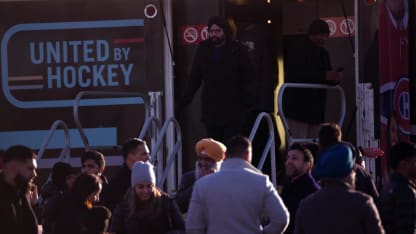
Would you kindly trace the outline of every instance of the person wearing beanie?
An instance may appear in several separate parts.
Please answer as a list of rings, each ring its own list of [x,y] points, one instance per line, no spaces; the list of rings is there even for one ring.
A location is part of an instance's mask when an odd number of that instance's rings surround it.
[[[131,186],[120,203],[116,207],[113,213],[109,229],[109,233],[113,233],[134,234],[138,233],[145,234],[163,234],[178,230],[184,231],[185,228],[183,219],[175,201],[157,187],[156,186],[156,178],[153,165],[148,162],[137,162],[132,165]]]
[[[63,195],[69,191],[73,185],[76,179],[79,172],[68,163],[64,162],[58,162],[54,164],[51,172],[50,177],[47,181],[41,188],[39,200],[38,204],[42,212],[42,224],[43,234],[50,234],[52,230],[52,224],[55,217],[55,212],[59,207],[60,199],[62,199]]]
[[[115,207],[122,199],[124,195],[130,187],[131,173],[132,167],[135,162],[140,161],[145,162],[150,160],[150,151],[146,141],[142,139],[138,138],[128,138],[122,147],[122,154],[124,163],[119,169],[114,176],[110,178],[108,184],[104,187],[103,192],[101,198],[101,205],[105,206],[111,210],[112,212]]]
[[[285,59],[286,82],[295,83],[306,83],[329,84],[334,85],[339,83],[341,78],[341,73],[332,68],[330,56],[324,45],[330,34],[329,26],[326,22],[320,19],[314,19],[307,30],[307,35],[291,43],[287,50],[287,56]],[[319,124],[324,122],[326,107],[326,91],[321,89],[304,89],[290,88],[285,91],[283,105],[284,114],[287,119],[290,131],[290,135],[294,138],[318,138]]]
[[[340,234],[363,233],[384,234],[384,230],[380,218],[378,211],[371,196],[354,190],[354,185],[355,173],[353,169],[354,163],[352,150],[348,145],[339,143],[330,147],[323,152],[314,169],[315,173],[320,176],[321,189],[302,200],[297,211],[295,222],[295,234],[311,234],[315,233],[326,234],[331,234],[335,233]]]
[[[134,163],[132,169],[131,182],[131,186],[133,187],[137,184],[144,184],[148,183],[151,184],[156,185],[156,178],[153,165],[148,162],[139,162],[141,161]]]
[[[187,105],[191,103],[196,92],[202,85],[201,105],[202,111],[201,120],[205,127],[208,136],[220,141],[224,141],[235,135],[241,134],[245,123],[248,112],[254,107],[254,101],[256,96],[255,83],[255,73],[254,68],[248,53],[248,48],[241,43],[233,39],[229,23],[226,18],[218,16],[213,16],[208,21],[208,39],[201,42],[195,54],[190,74],[188,83],[178,105],[178,110],[183,109]]]
[[[182,175],[179,187],[175,198],[178,205],[182,213],[186,213],[188,209],[190,200],[192,193],[193,188],[195,181],[205,176],[218,171],[222,162],[225,157],[226,150],[226,146],[222,143],[211,138],[203,138],[195,144],[195,149],[197,157],[197,160],[195,164],[195,170],[190,171]]]
[[[228,141],[227,146],[226,158],[222,164],[219,172],[204,177],[196,181],[192,194],[186,221],[186,230],[188,234],[204,233],[208,234],[227,233],[233,234],[242,233],[282,233],[285,229],[289,221],[289,213],[269,178],[251,164],[252,156],[252,150],[251,141],[245,137],[241,136],[234,136]],[[263,221],[268,219],[268,223]]]

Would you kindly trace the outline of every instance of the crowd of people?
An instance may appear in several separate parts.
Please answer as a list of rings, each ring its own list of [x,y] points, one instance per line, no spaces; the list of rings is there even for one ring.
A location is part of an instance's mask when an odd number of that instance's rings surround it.
[[[185,173],[176,194],[172,197],[157,187],[155,169],[149,162],[149,151],[145,141],[135,138],[130,139],[123,145],[124,163],[118,172],[106,182],[104,175],[105,156],[97,151],[86,151],[81,158],[81,169],[74,168],[66,162],[57,162],[53,167],[49,178],[41,188],[39,194],[33,181],[36,176],[36,155],[31,149],[20,145],[11,147],[5,151],[3,158],[4,165],[0,177],[0,225],[2,233],[19,234],[37,234],[40,225],[43,234],[80,234],[191,233],[297,233],[416,233],[416,145],[406,142],[398,142],[388,154],[391,176],[389,181],[379,193],[370,177],[366,174],[358,176],[364,169],[352,144],[342,141],[340,129],[336,123],[321,124],[319,132],[319,143],[293,143],[287,150],[285,168],[286,179],[280,194],[265,174],[252,165],[252,146],[250,140],[243,136],[234,136],[225,143],[209,138],[202,138],[195,146],[196,159],[195,170]]]

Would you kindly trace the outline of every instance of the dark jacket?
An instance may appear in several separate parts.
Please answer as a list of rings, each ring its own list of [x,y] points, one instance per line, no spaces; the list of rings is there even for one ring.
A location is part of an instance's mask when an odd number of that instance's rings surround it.
[[[37,221],[36,217],[26,196],[24,193],[20,193],[14,189],[8,184],[5,182],[3,173],[0,173],[0,233],[11,234],[37,234]]]
[[[335,181],[323,180],[321,189],[301,201],[296,215],[295,228],[295,234],[358,234],[380,234],[385,233],[376,207],[371,197],[363,193],[355,191],[347,184],[340,181]]]
[[[100,198],[101,200],[100,205],[106,206],[111,211],[113,211],[117,204],[120,202],[127,191],[131,184],[131,171],[127,166],[126,164],[123,164],[121,168],[117,171],[116,175],[110,179],[109,183],[105,186],[104,187]]]
[[[166,194],[162,194],[161,203],[162,211],[158,214],[148,214],[143,217],[139,217],[137,211],[132,212],[131,208],[137,208],[134,202],[135,198],[135,194],[133,189],[130,189],[122,201],[117,206],[114,211],[109,229],[109,233],[124,234],[164,234],[169,231],[174,230],[185,230],[184,222],[175,201],[167,196]]]
[[[379,194],[377,190],[376,186],[370,174],[361,166],[356,163],[354,165],[354,171],[356,172],[355,187],[356,190],[365,193],[373,198],[374,201],[377,201]]]
[[[325,48],[316,45],[307,37],[299,41],[295,46],[294,46],[288,50],[286,62],[286,78],[285,82],[296,83],[326,83],[326,72],[332,70],[329,53]],[[318,124],[324,122],[325,109],[326,91],[321,89],[303,89],[287,88],[283,97],[283,105],[284,115],[288,118],[312,124]]]
[[[83,204],[83,202],[76,199],[74,195],[70,192],[64,194],[60,197],[55,200],[55,207],[53,215],[54,219],[50,221],[51,229],[50,229],[52,234],[72,234],[76,233],[83,234],[86,226],[85,220],[88,214],[88,210],[87,206]]]
[[[290,214],[290,222],[288,227],[285,232],[285,233],[289,234],[293,233],[296,214],[299,204],[304,198],[320,189],[320,187],[313,178],[310,173],[307,173],[302,176],[298,178],[294,181],[290,183],[285,184],[284,188],[283,188],[281,196],[285,205],[288,209]]]
[[[183,175],[182,175],[180,183],[175,199],[179,208],[182,213],[186,213],[188,210],[194,184],[196,180],[195,170],[187,172]]]
[[[244,122],[246,112],[253,107],[255,96],[254,70],[247,52],[247,48],[240,43],[235,41],[227,41],[225,45],[219,48],[215,48],[208,39],[201,43],[198,48],[195,55],[188,86],[183,97],[184,104],[191,102],[195,93],[203,83],[201,99],[202,103],[202,120],[205,124],[221,126],[222,125],[240,125]]]
[[[378,202],[378,206],[381,218],[387,234],[412,234],[416,233],[416,185],[409,180],[396,173],[391,175],[389,182],[383,188]]]
[[[45,199],[44,200],[42,206],[41,205],[42,211],[42,226],[43,234],[51,234],[52,232],[53,225],[56,220],[56,216],[60,208],[60,205],[63,194],[63,192],[57,192],[56,194],[50,195]]]

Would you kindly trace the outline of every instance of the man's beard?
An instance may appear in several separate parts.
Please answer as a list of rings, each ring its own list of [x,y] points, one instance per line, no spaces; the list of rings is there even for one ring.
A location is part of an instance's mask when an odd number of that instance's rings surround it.
[[[18,190],[19,191],[25,194],[27,194],[29,192],[30,186],[30,180],[24,178],[22,175],[19,174],[18,173],[14,179],[16,185]]]
[[[287,169],[286,176],[291,179],[297,177],[302,174],[300,170],[296,169],[292,169],[290,170],[292,171],[288,170]]]
[[[224,43],[225,39],[223,38],[215,37],[211,37],[211,42],[215,45],[220,45]]]

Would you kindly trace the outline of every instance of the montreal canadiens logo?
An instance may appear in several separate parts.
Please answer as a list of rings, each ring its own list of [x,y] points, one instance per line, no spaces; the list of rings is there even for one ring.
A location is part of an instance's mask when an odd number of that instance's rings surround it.
[[[402,77],[397,83],[394,90],[393,103],[393,109],[396,111],[399,125],[400,131],[405,134],[410,134],[410,122],[409,124],[410,116],[410,108],[409,85],[409,79],[406,77]]]

